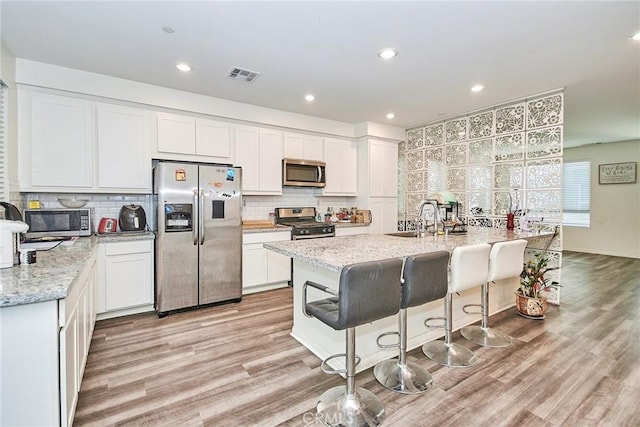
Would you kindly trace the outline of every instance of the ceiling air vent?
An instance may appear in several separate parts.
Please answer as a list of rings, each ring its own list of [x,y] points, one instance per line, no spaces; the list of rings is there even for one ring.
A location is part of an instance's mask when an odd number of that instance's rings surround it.
[[[237,67],[233,67],[230,71],[227,77],[234,80],[248,82],[246,83],[251,83],[255,81],[259,77],[261,73]]]

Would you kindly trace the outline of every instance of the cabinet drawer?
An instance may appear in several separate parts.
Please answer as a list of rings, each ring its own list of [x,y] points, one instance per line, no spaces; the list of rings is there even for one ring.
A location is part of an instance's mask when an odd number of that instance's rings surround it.
[[[106,243],[105,250],[105,254],[108,256],[113,255],[117,255],[138,253],[142,253],[151,252],[152,248],[152,240],[145,240],[141,241],[119,242],[110,242]]]
[[[291,233],[288,229],[287,231],[272,232],[258,233],[243,233],[243,244],[263,243],[267,242],[286,241],[291,240]]]

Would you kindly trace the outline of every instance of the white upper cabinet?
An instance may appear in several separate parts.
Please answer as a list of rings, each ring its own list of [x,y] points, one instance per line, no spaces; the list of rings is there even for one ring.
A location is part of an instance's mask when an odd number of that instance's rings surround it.
[[[286,158],[319,161],[324,161],[323,139],[322,137],[286,132],[284,135],[284,157]]]
[[[20,191],[85,192],[114,192],[147,193],[151,191],[151,172],[150,137],[151,114],[145,110],[38,92],[19,91],[19,141]]]
[[[237,126],[235,130],[235,164],[243,168],[243,193],[249,195],[255,194],[282,195],[282,177],[283,139],[282,132],[268,129],[263,129],[251,127]]]
[[[326,185],[323,191],[323,195],[332,195],[355,196],[357,193],[357,146],[355,142],[344,140],[329,138],[324,138],[324,160],[326,163]]]
[[[227,123],[181,115],[166,113],[157,113],[157,141],[155,157],[166,159],[201,161],[223,163],[232,163],[231,148],[230,127]]]
[[[194,155],[196,152],[196,142],[195,117],[184,116],[166,113],[158,113],[157,118],[157,130],[158,134],[157,139],[157,151],[165,153],[189,154]]]
[[[67,188],[77,192],[91,189],[94,183],[93,174],[94,136],[93,131],[92,106],[89,101],[39,93],[21,92],[19,96],[19,134],[20,186],[21,190],[36,190],[40,191],[50,189],[61,191]]]
[[[150,123],[149,113],[144,110],[107,104],[98,104],[97,109],[98,174],[98,187],[102,188],[151,190],[151,163],[149,147]]]
[[[381,141],[374,140],[369,142],[369,184],[370,196],[375,197],[397,197],[397,163],[398,155],[397,144],[393,142]]]

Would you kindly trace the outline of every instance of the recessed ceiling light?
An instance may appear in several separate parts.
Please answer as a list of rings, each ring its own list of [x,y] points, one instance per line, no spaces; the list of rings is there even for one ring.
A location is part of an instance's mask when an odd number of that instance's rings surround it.
[[[630,38],[635,41],[640,41],[640,31],[636,33]]]
[[[484,86],[479,84],[477,84],[471,87],[471,89],[472,92],[479,92],[483,90],[484,88]]]
[[[191,71],[191,67],[188,64],[184,63],[180,63],[176,65],[176,68],[181,71],[186,72],[187,72]]]
[[[387,119],[391,119],[395,118],[395,114],[391,112],[387,114],[386,113],[386,117]]]
[[[305,100],[309,102],[313,102],[315,100],[315,96],[312,94],[308,94],[304,96]]]
[[[380,51],[378,54],[379,57],[386,60],[392,59],[398,55],[398,51],[395,49],[391,48],[387,48]]]
[[[166,26],[165,26],[161,28],[165,33],[170,34],[174,33],[175,31],[172,27]]]

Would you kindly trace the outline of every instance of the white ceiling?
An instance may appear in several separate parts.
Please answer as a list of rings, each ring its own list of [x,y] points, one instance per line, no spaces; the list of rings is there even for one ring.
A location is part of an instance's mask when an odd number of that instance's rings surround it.
[[[640,139],[640,43],[629,39],[640,27],[640,2],[481,2],[230,2],[144,1],[140,2],[58,1],[1,1],[2,39],[16,57],[74,68],[236,101],[352,123],[371,121],[408,128],[561,87],[565,88],[565,145]],[[263,73],[252,85],[224,78],[234,65]],[[399,56],[388,63],[375,56],[385,46],[399,49]],[[184,60],[194,68],[188,75],[177,71],[174,65]],[[487,87],[481,93],[471,93],[469,88],[479,82]],[[308,104],[302,96],[313,92],[318,100]],[[176,29],[174,34],[163,33],[164,25]],[[386,120],[385,113],[394,111],[396,119]]]

